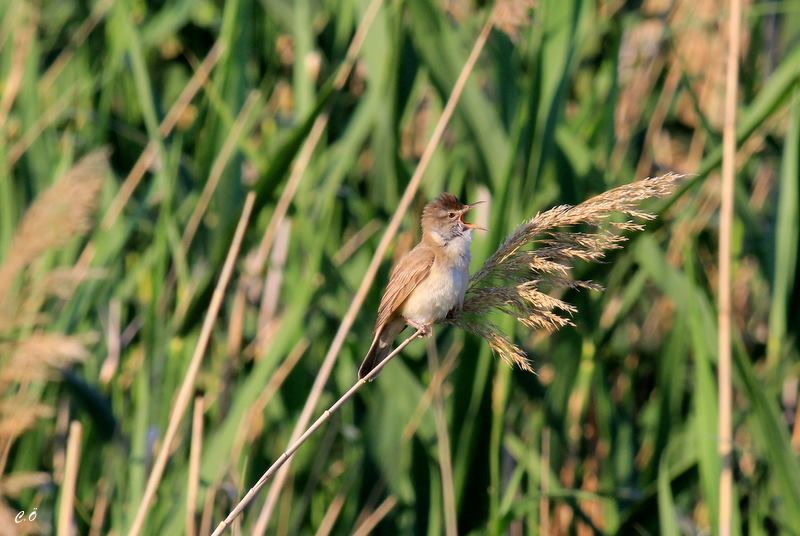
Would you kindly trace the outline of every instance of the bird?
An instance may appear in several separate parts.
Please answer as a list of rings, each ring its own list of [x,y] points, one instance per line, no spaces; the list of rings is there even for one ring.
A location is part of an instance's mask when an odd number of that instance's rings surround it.
[[[465,214],[481,201],[470,204],[461,203],[455,195],[445,192],[425,206],[421,218],[422,237],[419,243],[399,260],[392,271],[379,305],[372,343],[358,371],[359,379],[363,379],[389,355],[394,340],[407,326],[419,330],[421,335],[430,336],[432,324],[444,318],[452,311],[462,308],[469,280],[470,248],[473,229],[486,229],[464,221]]]

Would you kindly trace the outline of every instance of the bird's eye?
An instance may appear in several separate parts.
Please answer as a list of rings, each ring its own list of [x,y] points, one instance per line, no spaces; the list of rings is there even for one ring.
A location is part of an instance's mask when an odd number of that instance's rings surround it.
[[[456,214],[453,212],[449,212],[448,215],[449,218],[451,219],[455,218]]]

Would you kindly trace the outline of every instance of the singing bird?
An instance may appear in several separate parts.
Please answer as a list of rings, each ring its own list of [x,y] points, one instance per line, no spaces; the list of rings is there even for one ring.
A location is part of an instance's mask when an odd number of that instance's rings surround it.
[[[363,378],[391,353],[393,340],[408,326],[422,330],[423,335],[430,334],[432,324],[444,318],[452,310],[462,308],[469,277],[471,230],[482,228],[464,221],[464,215],[478,203],[463,204],[451,193],[444,193],[425,206],[421,219],[422,239],[414,248],[402,257],[393,270],[380,302],[373,340],[359,370],[359,379]]]

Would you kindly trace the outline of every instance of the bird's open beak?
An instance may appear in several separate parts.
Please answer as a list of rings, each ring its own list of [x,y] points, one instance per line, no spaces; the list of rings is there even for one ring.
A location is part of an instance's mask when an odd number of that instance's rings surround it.
[[[485,201],[477,201],[477,202],[469,204],[461,211],[460,221],[466,228],[487,231],[487,229],[483,227],[470,223],[464,221],[464,215],[470,210],[476,206],[484,202]]]

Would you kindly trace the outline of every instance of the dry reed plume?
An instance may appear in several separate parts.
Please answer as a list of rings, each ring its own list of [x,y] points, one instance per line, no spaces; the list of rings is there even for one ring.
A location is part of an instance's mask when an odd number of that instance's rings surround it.
[[[527,328],[544,329],[551,332],[573,323],[569,317],[576,311],[575,307],[543,291],[560,287],[600,289],[592,282],[575,280],[570,277],[571,263],[575,261],[597,262],[603,258],[606,251],[619,248],[627,238],[618,232],[643,230],[643,226],[634,220],[650,220],[656,216],[638,209],[639,203],[649,198],[671,195],[684,175],[669,173],[658,177],[646,179],[612,189],[575,206],[563,205],[538,214],[515,229],[472,277],[462,311],[446,321],[486,340],[493,352],[507,362],[527,371],[534,371],[524,351],[512,342],[511,338],[486,318],[493,312],[507,314]],[[575,232],[567,229],[580,225],[595,228],[588,232]],[[631,218],[624,221],[613,221],[609,218],[619,212]]]
[[[108,172],[108,151],[99,150],[88,154],[62,175],[32,203],[18,224],[0,271],[0,332],[5,340],[0,345],[0,475],[3,475],[14,440],[42,419],[53,416],[53,408],[39,402],[37,390],[28,387],[51,379],[55,371],[84,360],[89,354],[84,345],[92,338],[37,331],[27,332],[35,323],[44,297],[58,294],[72,277],[73,268],[56,269],[33,282],[17,276],[49,250],[63,246],[86,233],[91,228],[101,189]],[[26,334],[23,338],[14,341],[12,332],[16,329]],[[0,501],[0,520],[9,508]],[[20,279],[19,289],[13,288]]]
[[[98,150],[87,155],[61,176],[45,191],[38,196],[19,222],[4,262],[0,268],[0,295],[7,297],[14,280],[21,270],[30,264],[46,251],[63,246],[76,237],[84,234],[90,229],[93,216],[98,204],[99,194],[108,172],[108,150]],[[2,323],[2,313],[9,311],[0,311],[0,326]]]
[[[529,14],[536,4],[533,0],[498,0],[495,4],[492,14],[492,22],[495,27],[507,34],[512,41],[516,41],[519,36],[520,29],[529,24]]]

